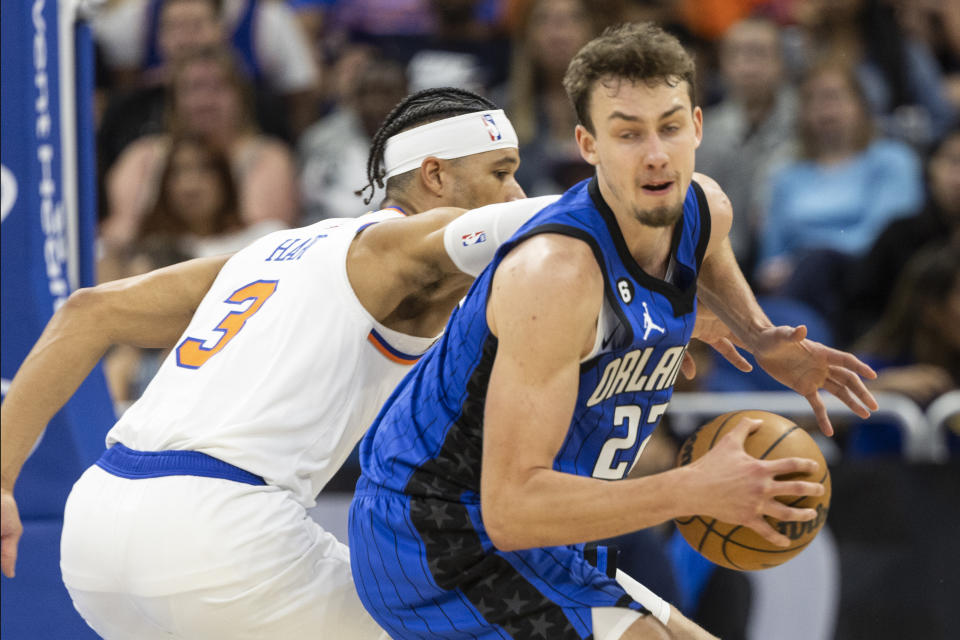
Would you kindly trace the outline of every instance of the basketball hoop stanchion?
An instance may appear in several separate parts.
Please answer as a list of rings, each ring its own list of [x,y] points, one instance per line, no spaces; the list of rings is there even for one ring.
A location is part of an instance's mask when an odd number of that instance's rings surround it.
[[[793,417],[813,417],[813,412],[806,400],[792,391],[762,391],[754,392],[674,392],[667,414],[671,417],[673,428],[679,436],[684,437],[691,433],[706,419],[732,411],[754,409],[767,411]],[[904,435],[904,458],[911,462],[944,462],[948,456],[941,427],[932,423],[916,403],[905,395],[888,392],[873,393],[880,407],[872,414],[877,417],[889,417],[894,419]],[[831,396],[824,396],[823,400],[827,409],[832,415],[859,419],[839,400]]]
[[[93,284],[94,240],[96,225],[93,113],[93,46],[87,18],[95,0],[31,0],[2,2],[2,105],[3,121],[0,142],[0,206],[2,273],[0,388],[4,395],[15,373],[54,312],[79,288]],[[3,581],[0,631],[3,637],[84,639],[96,636],[74,609],[60,577],[59,555],[63,507],[74,480],[102,453],[105,433],[116,419],[101,367],[96,367],[69,403],[51,420],[24,466],[15,488],[25,534],[19,548],[18,578]]]

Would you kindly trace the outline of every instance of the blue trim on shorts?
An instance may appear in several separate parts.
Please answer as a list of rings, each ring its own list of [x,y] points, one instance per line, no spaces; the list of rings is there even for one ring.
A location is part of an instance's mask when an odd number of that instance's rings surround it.
[[[131,449],[118,442],[104,452],[95,464],[115,476],[132,479],[139,479],[183,475],[219,478],[254,485],[267,485],[263,478],[199,451],[181,450],[155,451],[139,451]]]

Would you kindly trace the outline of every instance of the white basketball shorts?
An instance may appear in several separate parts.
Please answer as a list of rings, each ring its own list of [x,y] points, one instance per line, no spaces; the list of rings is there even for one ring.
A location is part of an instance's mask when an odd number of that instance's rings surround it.
[[[288,492],[272,486],[254,486],[229,480],[184,475],[141,479],[120,478],[94,465],[76,482],[66,504],[61,550],[61,570],[75,607],[94,630],[106,639],[196,638],[229,640],[307,638],[367,639],[387,637],[362,607],[352,580],[347,547],[313,521]]]

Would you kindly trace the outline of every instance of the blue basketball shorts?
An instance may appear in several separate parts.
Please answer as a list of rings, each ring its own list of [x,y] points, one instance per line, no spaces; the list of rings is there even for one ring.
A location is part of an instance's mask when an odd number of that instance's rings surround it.
[[[483,528],[479,503],[449,502],[441,499],[413,497],[373,486],[361,478],[351,506],[349,528],[351,566],[359,596],[369,613],[393,638],[587,638],[593,634],[592,609],[598,607],[619,607],[645,612],[605,570],[602,547],[595,566],[588,557],[592,552],[580,545],[503,552],[494,548]]]

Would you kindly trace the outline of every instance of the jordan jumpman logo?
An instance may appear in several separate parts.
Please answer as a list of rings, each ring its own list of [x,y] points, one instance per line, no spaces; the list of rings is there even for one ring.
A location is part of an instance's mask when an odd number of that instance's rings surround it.
[[[643,316],[644,330],[644,340],[648,339],[649,334],[652,329],[658,330],[661,334],[665,334],[665,329],[662,327],[654,323],[648,309],[646,302],[641,302],[644,310]]]

